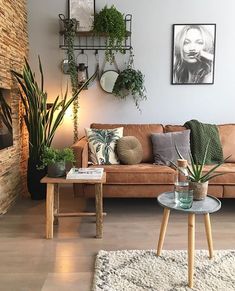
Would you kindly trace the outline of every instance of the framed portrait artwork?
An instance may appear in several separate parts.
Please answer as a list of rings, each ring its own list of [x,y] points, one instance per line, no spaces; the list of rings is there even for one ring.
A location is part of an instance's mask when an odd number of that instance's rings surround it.
[[[214,82],[215,49],[216,35],[216,24],[173,24],[173,38],[172,61],[172,84],[176,85],[195,84],[213,84]]]
[[[70,19],[75,18],[79,23],[78,31],[88,31],[92,30],[93,26],[95,10],[95,0],[68,0],[68,15]]]

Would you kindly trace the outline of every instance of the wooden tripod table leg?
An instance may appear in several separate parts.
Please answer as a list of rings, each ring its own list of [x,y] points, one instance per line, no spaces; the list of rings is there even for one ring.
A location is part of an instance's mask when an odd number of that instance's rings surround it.
[[[159,238],[158,242],[157,251],[157,256],[160,256],[161,252],[165,237],[166,231],[166,230],[168,223],[170,212],[170,210],[166,208],[164,208],[163,216],[161,225]]]
[[[194,270],[193,272],[194,266],[194,260],[195,242],[195,214],[188,214],[188,286],[191,288],[193,288],[193,276]]]
[[[95,188],[96,204],[96,238],[102,238],[103,232],[103,198],[102,185],[101,183],[99,184],[95,184]]]
[[[213,256],[213,244],[211,228],[210,216],[208,212],[207,214],[204,215],[204,219],[206,234],[208,246],[209,252],[209,258],[211,259]]]
[[[46,238],[49,239],[53,238],[53,229],[54,211],[54,184],[49,184],[48,182],[47,186],[47,190],[46,205]]]

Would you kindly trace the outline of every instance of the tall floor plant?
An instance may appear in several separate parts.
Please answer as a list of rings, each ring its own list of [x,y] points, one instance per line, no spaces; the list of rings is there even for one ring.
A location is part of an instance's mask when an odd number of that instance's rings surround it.
[[[68,108],[74,101],[83,88],[85,86],[89,83],[93,76],[82,86],[79,89],[71,98],[68,98],[68,91],[67,89],[64,96],[61,100],[59,95],[57,96],[49,109],[47,108],[48,96],[44,88],[44,77],[41,62],[39,57],[40,84],[37,83],[35,76],[26,59],[22,74],[14,71],[12,72],[18,82],[20,90],[20,96],[24,110],[24,119],[29,136],[29,153],[27,177],[27,183],[29,192],[32,198],[36,200],[45,198],[45,185],[40,184],[40,180],[45,174],[45,170],[38,170],[38,166],[40,166],[42,152],[45,147],[50,147],[57,129],[62,123],[65,113]]]

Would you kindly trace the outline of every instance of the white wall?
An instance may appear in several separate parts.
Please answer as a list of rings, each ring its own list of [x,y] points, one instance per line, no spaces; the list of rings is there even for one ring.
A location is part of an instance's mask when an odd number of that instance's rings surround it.
[[[80,135],[84,134],[83,128],[93,122],[110,123],[146,123],[181,124],[188,120],[195,118],[203,122],[214,123],[220,123],[235,122],[234,110],[235,88],[234,76],[235,60],[234,56],[235,50],[235,22],[234,18],[235,4],[234,0],[221,1],[217,0],[176,0],[150,0],[146,1],[126,0],[114,0],[110,1],[96,0],[96,10],[100,10],[105,4],[114,5],[125,14],[129,13],[133,15],[133,26],[132,41],[135,57],[135,67],[140,69],[144,73],[145,77],[148,100],[141,103],[142,115],[137,111],[132,100],[120,101],[110,94],[104,93],[96,83],[88,90],[81,93],[80,106]],[[217,27],[216,53],[215,60],[215,80],[214,85],[170,85],[172,34],[172,25],[176,23],[216,23]],[[30,62],[33,68],[37,71],[37,55],[40,54],[43,64],[48,92],[51,99],[65,89],[67,77],[61,73],[60,63],[65,54],[58,47],[59,38],[58,33],[58,13],[66,13],[67,0],[40,0],[28,0],[28,18],[30,53]],[[65,120],[63,126],[59,129],[54,142],[55,146],[66,146],[72,144],[73,134],[72,121],[70,117]],[[94,68],[95,59],[92,52],[89,56],[89,66],[92,72]]]

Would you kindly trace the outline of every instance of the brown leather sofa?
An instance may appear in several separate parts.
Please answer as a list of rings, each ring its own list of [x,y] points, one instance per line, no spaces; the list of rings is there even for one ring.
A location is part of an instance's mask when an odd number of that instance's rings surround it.
[[[99,165],[99,167],[103,167],[107,176],[107,181],[103,189],[104,197],[154,197],[163,192],[173,190],[175,170],[167,166],[157,165],[153,165],[153,158],[151,138],[151,133],[171,132],[185,130],[185,127],[178,125],[146,124],[91,124],[91,128],[104,129],[109,129],[119,127],[124,127],[123,136],[136,136],[141,143],[144,151],[142,162],[136,165]],[[216,177],[209,182],[209,193],[217,197],[221,197],[228,198],[235,197],[235,124],[225,124],[223,125],[218,125],[219,132],[223,150],[224,157],[232,155],[227,162],[217,169],[218,173],[222,172],[227,174]],[[76,167],[88,167],[88,146],[87,139],[84,137],[72,146],[76,159]],[[77,185],[75,187],[76,194],[87,197],[94,196],[94,187],[91,185]],[[212,166],[207,165],[206,170]]]

